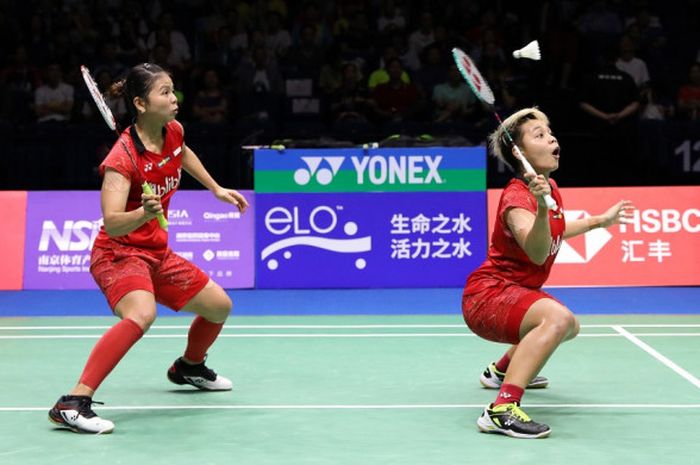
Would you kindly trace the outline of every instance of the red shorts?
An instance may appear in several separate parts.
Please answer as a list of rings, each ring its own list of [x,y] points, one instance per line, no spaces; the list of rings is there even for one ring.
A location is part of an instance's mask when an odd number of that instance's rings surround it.
[[[105,295],[112,311],[119,301],[128,293],[135,290],[145,290],[154,294],[156,301],[175,310],[179,310],[207,285],[209,277],[195,265],[176,254],[169,248],[161,255],[140,248],[122,245],[112,242],[109,248],[92,247],[90,271],[97,284]]]
[[[526,288],[513,283],[500,280],[486,280],[482,279],[475,283],[470,283],[465,287],[462,299],[462,309],[465,322],[474,333],[485,339],[497,342],[516,344],[520,342],[520,327],[527,311],[538,300],[547,298],[559,301],[544,291]]]

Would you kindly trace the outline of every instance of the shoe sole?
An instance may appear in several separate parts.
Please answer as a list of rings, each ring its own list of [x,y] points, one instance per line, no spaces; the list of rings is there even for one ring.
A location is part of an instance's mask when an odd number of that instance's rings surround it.
[[[187,385],[192,386],[202,391],[210,392],[214,392],[231,391],[232,387],[230,388],[216,389],[207,388],[207,387],[195,384],[188,381],[182,377],[176,377],[174,374],[173,376],[169,370],[167,373],[167,377],[170,382],[177,385]]]
[[[551,432],[551,428],[541,433],[535,434],[528,434],[518,433],[511,430],[503,429],[498,427],[489,420],[483,420],[483,417],[479,417],[477,421],[477,426],[480,432],[490,434],[499,434],[519,439],[536,439],[545,438],[549,436]],[[484,424],[482,424],[487,422],[491,424]]]
[[[549,436],[551,432],[551,429],[536,435],[531,435],[519,433],[514,432],[510,430],[505,430],[498,428],[493,428],[482,427],[482,424],[477,423],[478,428],[482,433],[493,434],[500,434],[514,438],[521,439],[536,439],[545,438]]]
[[[481,375],[480,379],[480,383],[484,388],[491,389],[500,389],[501,384],[495,382],[485,376]],[[526,389],[543,389],[549,386],[549,381],[535,384],[531,383],[527,385]]]
[[[55,419],[49,412],[48,417],[49,421],[55,425],[61,428],[67,429],[75,433],[82,434],[89,434],[96,435],[105,434],[109,434],[113,432],[114,428],[108,430],[104,430],[99,432],[86,431],[70,425],[61,420]]]

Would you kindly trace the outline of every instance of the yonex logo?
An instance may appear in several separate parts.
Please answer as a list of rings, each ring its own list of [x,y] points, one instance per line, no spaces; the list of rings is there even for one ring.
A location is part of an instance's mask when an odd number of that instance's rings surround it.
[[[294,173],[294,180],[299,185],[305,185],[309,183],[314,176],[319,184],[324,185],[328,185],[339,170],[345,158],[340,156],[330,156],[326,157],[301,157],[307,167],[298,169]],[[328,166],[319,167],[325,161]]]

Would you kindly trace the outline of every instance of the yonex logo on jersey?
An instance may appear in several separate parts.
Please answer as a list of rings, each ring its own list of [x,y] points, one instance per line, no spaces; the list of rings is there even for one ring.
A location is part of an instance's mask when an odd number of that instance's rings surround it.
[[[151,163],[146,163],[144,166],[144,172],[148,172],[152,170],[153,168],[153,164]]]
[[[307,168],[300,168],[294,172],[294,180],[299,185],[305,185],[309,183],[311,179],[315,176],[317,182],[322,185],[328,185],[339,170],[345,158],[337,156],[330,156],[326,157],[301,157]],[[324,162],[329,166],[319,167]]]

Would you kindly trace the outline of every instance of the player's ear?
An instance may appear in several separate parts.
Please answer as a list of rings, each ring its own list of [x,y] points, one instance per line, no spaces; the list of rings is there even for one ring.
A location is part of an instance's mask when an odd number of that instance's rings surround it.
[[[146,112],[145,104],[144,100],[140,97],[137,96],[133,98],[133,102],[134,106],[139,114],[142,114]]]

